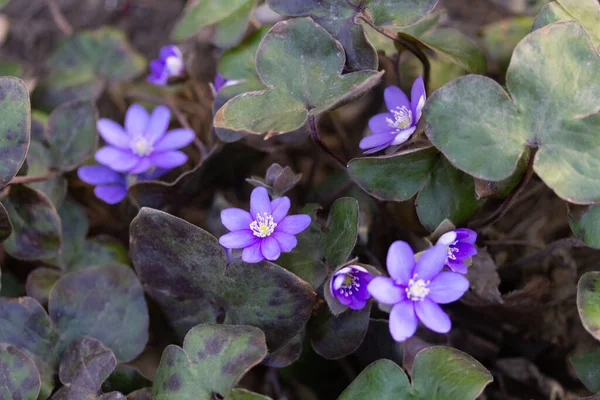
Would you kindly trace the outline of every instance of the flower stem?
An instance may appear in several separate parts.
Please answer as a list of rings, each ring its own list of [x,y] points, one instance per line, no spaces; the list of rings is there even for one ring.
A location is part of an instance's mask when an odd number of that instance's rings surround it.
[[[377,26],[366,16],[364,14],[359,16],[365,22],[379,33],[393,40],[404,47],[419,59],[423,66],[423,77],[426,90],[429,88],[430,75],[431,67],[428,59],[424,52],[419,47],[396,32],[390,29]]]
[[[311,131],[311,136],[314,142],[333,159],[344,169],[346,169],[346,163],[337,156],[322,140],[318,132],[316,120],[314,116],[309,116],[309,123]]]
[[[19,184],[23,184],[39,182],[51,179],[58,175],[58,171],[53,171],[44,175],[30,176],[17,176],[12,179],[7,185]]]

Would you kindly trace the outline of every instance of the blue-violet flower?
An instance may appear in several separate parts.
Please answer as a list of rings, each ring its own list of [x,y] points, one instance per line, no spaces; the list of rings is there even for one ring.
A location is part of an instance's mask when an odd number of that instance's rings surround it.
[[[173,45],[167,45],[169,46],[162,47],[160,51],[159,58],[151,61],[150,64],[150,74],[147,79],[151,83],[160,86],[166,86],[169,78],[172,77],[181,76],[184,71],[184,63],[183,56],[179,48]]]
[[[477,250],[474,245],[477,238],[477,233],[472,230],[464,228],[460,228],[443,234],[438,240],[436,244],[446,246],[448,258],[446,266],[453,271],[463,274],[467,274],[467,267],[464,261],[477,254]]]
[[[389,112],[376,115],[369,120],[369,126],[373,134],[362,139],[359,145],[361,149],[366,150],[364,154],[374,153],[384,149],[391,145],[398,145],[405,142],[415,131],[418,123],[422,115],[422,111],[426,101],[426,94],[423,79],[420,77],[414,81],[411,92],[411,102],[403,91],[399,88],[395,86],[390,86],[385,89],[384,94],[384,99]]]
[[[330,292],[340,303],[352,309],[357,310],[363,309],[367,301],[371,296],[367,288],[373,277],[367,270],[360,266],[354,265],[350,265],[342,268],[333,274],[330,284]]]
[[[281,252],[288,252],[295,248],[297,244],[295,235],[305,230],[311,223],[311,217],[303,214],[287,216],[290,206],[290,199],[285,196],[270,201],[268,191],[262,187],[257,187],[251,192],[250,207],[250,212],[237,208],[229,208],[221,211],[221,219],[224,226],[232,232],[220,237],[219,241],[222,246],[233,249],[242,249],[242,260],[248,263],[256,263],[265,259],[273,261],[279,258]]]
[[[172,115],[166,106],[157,106],[150,115],[140,104],[133,104],[128,109],[125,119],[125,128],[113,121],[105,118],[98,120],[97,129],[108,145],[99,149],[95,155],[95,159],[100,163],[118,172],[127,172],[131,174],[139,174],[147,171],[154,167],[169,169],[182,165],[187,161],[187,154],[177,150],[193,142],[195,135],[194,131],[189,129],[176,129],[166,132]]]
[[[389,320],[390,332],[395,341],[403,341],[413,336],[416,331],[419,319],[427,328],[439,333],[448,333],[451,328],[451,320],[438,304],[444,304],[452,302],[460,298],[469,287],[469,282],[463,275],[452,272],[442,272],[447,260],[447,252],[444,246],[434,246],[422,253],[416,263],[413,251],[407,243],[402,241],[395,241],[389,249],[386,262],[390,277],[375,277],[368,286],[368,290],[374,299],[384,304],[392,305]]]
[[[217,73],[214,78],[214,82],[213,83],[215,92],[218,92],[222,87],[226,85],[228,81],[225,77],[218,73]]]

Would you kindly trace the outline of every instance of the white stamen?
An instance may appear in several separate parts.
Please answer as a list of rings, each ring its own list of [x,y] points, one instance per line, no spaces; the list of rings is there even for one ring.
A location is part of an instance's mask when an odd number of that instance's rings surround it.
[[[422,279],[417,279],[418,274],[414,274],[413,278],[408,281],[408,286],[405,290],[408,298],[413,301],[421,301],[425,299],[428,294],[429,294],[430,290],[427,285],[431,284],[429,280],[426,281]]]
[[[454,260],[456,260],[456,257],[454,253],[458,253],[459,251],[460,250],[456,247],[454,247],[458,242],[458,240],[455,241],[447,246],[447,250],[448,258]]]
[[[390,110],[394,117],[394,121],[390,118],[386,118],[386,121],[389,127],[395,128],[394,134],[399,133],[399,132],[408,128],[413,124],[413,118],[412,111],[405,106],[401,106],[403,107],[398,107],[394,110]]]
[[[266,212],[262,215],[259,213],[256,214],[256,218],[249,226],[255,236],[262,238],[270,236],[274,231],[277,224],[273,220],[273,216],[266,213]]]
[[[145,138],[141,136],[136,136],[138,137],[133,138],[130,143],[130,147],[133,153],[139,156],[147,156],[153,153],[153,148],[152,143]]]
[[[344,275],[343,282],[339,285],[338,289],[340,294],[346,297],[353,295],[353,289],[358,293],[360,285],[358,275],[355,275],[354,270]]]

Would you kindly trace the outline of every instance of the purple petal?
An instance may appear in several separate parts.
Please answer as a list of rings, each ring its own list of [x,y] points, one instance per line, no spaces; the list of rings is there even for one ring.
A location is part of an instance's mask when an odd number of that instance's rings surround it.
[[[278,231],[287,233],[295,235],[305,230],[310,225],[312,221],[310,215],[301,214],[296,215],[287,216],[279,223],[275,229]]]
[[[452,272],[442,272],[432,280],[429,286],[430,291],[426,298],[440,304],[446,304],[458,300],[469,288],[469,280],[462,275]]]
[[[102,137],[108,144],[124,149],[130,149],[130,138],[121,125],[109,119],[103,118],[97,121],[97,127],[98,131]]]
[[[340,303],[346,306],[350,306],[351,303],[352,305],[353,300],[352,296],[349,296],[343,295],[338,292],[337,291],[334,295],[338,300]]]
[[[213,82],[215,90],[216,91],[218,92],[226,83],[227,81],[227,79],[218,73],[217,73],[214,78],[214,82]]]
[[[245,230],[249,229],[249,227],[253,220],[249,212],[238,208],[229,208],[221,211],[221,220],[223,224],[228,230],[232,231]]]
[[[277,240],[274,237],[270,236],[263,239],[261,246],[261,251],[264,257],[268,260],[273,261],[278,259],[280,255],[281,251],[280,246]]]
[[[152,60],[149,65],[150,71],[152,75],[155,79],[164,79],[163,77],[164,73],[165,65],[164,61],[160,60]]]
[[[391,145],[391,142],[385,144],[368,150],[363,152],[363,154],[372,154],[380,151],[383,150]]]
[[[454,231],[457,235],[457,239],[462,242],[464,243],[475,244],[477,237],[477,233],[474,231],[469,229],[463,228],[459,228]]]
[[[151,143],[155,143],[164,136],[170,122],[171,114],[169,108],[165,106],[160,105],[160,106],[155,107],[151,115],[144,135]]]
[[[367,282],[361,282],[361,287],[358,288],[354,294],[354,296],[358,299],[362,300],[366,300],[370,298],[371,296],[370,292],[367,290],[367,286],[368,286]]]
[[[390,278],[384,277],[375,277],[367,286],[368,291],[374,299],[375,299],[379,302],[386,304],[396,304],[406,299],[404,287],[403,288],[393,283],[395,282]]]
[[[252,191],[250,201],[250,212],[253,218],[260,213],[261,215],[265,213],[269,215],[272,213],[271,204],[267,190],[263,187],[257,187]]]
[[[116,204],[123,200],[126,197],[127,191],[126,187],[123,185],[108,185],[104,186],[97,186],[94,190],[94,194],[100,199],[109,204]]]
[[[99,165],[94,165],[90,166],[83,166],[78,169],[77,173],[80,179],[85,182],[89,184],[96,185],[117,184],[121,184],[125,185],[124,177],[120,174],[109,168],[105,166]]]
[[[271,207],[273,219],[275,223],[279,223],[287,214],[290,208],[290,199],[286,195],[282,197],[278,198],[271,201]]]
[[[158,86],[166,86],[167,84],[168,78],[165,76],[161,76],[157,77],[153,75],[149,75],[147,78],[147,81],[152,84]]]
[[[388,119],[394,121],[394,117],[390,112],[378,114],[374,116],[369,120],[368,124],[371,131],[374,134],[386,133],[391,135],[396,129],[388,124]]]
[[[161,153],[155,153],[150,156],[150,160],[157,166],[163,168],[174,168],[184,164],[188,158],[186,154],[180,151],[168,151]]]
[[[461,261],[448,259],[447,262],[446,266],[454,272],[462,274],[466,274],[468,271],[468,269],[464,262]]]
[[[293,250],[297,245],[297,240],[294,235],[283,232],[275,232],[271,235],[278,241],[282,252],[288,252]]]
[[[127,151],[111,146],[106,146],[99,149],[95,154],[96,161],[118,172],[126,172],[130,170],[138,164],[140,158],[129,151]]]
[[[131,174],[139,174],[143,173],[147,171],[152,167],[152,163],[148,157],[140,158],[138,164],[133,167],[129,172]]]
[[[447,257],[447,251],[445,246],[440,245],[436,245],[423,252],[415,266],[413,274],[418,274],[418,278],[426,281],[431,280],[442,270],[446,263]]]
[[[413,336],[416,331],[418,323],[417,317],[415,313],[413,302],[410,300],[404,300],[393,307],[390,313],[389,322],[389,326],[391,334],[395,341],[401,342]]]
[[[414,308],[417,316],[426,327],[435,332],[440,333],[448,333],[451,328],[451,320],[438,304],[426,297],[424,300],[415,302]]]
[[[398,282],[407,285],[409,281],[412,277],[413,271],[415,265],[414,254],[410,246],[406,242],[400,241],[395,241],[389,248],[386,261],[387,269],[391,277]]]
[[[354,310],[360,310],[364,308],[366,304],[366,300],[364,299],[360,299],[354,296],[350,296],[351,300],[349,304],[348,303],[348,307]]]
[[[379,147],[385,145],[389,145],[393,141],[395,136],[391,134],[387,133],[377,133],[369,136],[365,137],[361,140],[359,144],[359,148],[363,149],[369,149],[375,147]]]
[[[454,254],[458,260],[462,261],[467,259],[477,254],[477,249],[471,244],[458,242],[456,245],[450,247],[453,247],[459,251],[454,253]]]
[[[132,104],[128,109],[125,118],[125,128],[127,132],[130,136],[143,136],[148,124],[150,118],[148,113],[142,105],[136,104]]]
[[[177,46],[173,45],[166,45],[168,46],[163,46],[160,50],[159,55],[160,59],[164,60],[165,59],[172,56],[178,57],[182,57],[182,56],[181,52]]]
[[[160,139],[155,143],[153,147],[155,152],[163,152],[172,150],[176,150],[186,146],[194,141],[195,135],[194,131],[190,129],[176,129],[168,132]]]
[[[414,82],[411,91],[411,107],[415,123],[418,122],[422,114],[422,110],[425,104],[426,100],[426,95],[424,83],[423,79],[420,75]]]
[[[219,238],[219,243],[224,247],[234,249],[240,248],[244,248],[255,244],[259,239],[254,235],[250,229],[246,229],[228,233],[224,235]]]
[[[399,88],[395,86],[388,86],[384,92],[384,98],[387,108],[391,111],[405,107],[411,111],[411,105],[409,100],[405,93]]]
[[[245,248],[242,252],[242,260],[247,263],[257,263],[265,259],[261,251],[261,241],[259,240],[253,245]]]
[[[416,130],[416,125],[401,131],[397,134],[395,135],[393,140],[390,145],[399,145],[407,141],[412,135]]]

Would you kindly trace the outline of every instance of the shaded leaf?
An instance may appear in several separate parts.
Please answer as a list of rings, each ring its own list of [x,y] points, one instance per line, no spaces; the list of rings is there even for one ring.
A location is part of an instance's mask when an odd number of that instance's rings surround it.
[[[4,241],[12,234],[13,228],[12,224],[9,217],[8,213],[5,207],[0,203],[0,241]]]
[[[55,269],[42,267],[34,270],[28,274],[25,287],[27,295],[28,296],[33,298],[43,305],[47,304],[51,289],[52,289],[58,280],[62,277],[63,273],[60,271]]]
[[[249,391],[244,389],[233,389],[230,393],[225,400],[271,400],[271,398],[255,393]]]
[[[585,208],[574,206],[568,206],[568,216],[570,227],[577,237],[585,242],[589,246],[595,248],[600,248],[600,205],[593,205]]]
[[[100,388],[102,384],[108,377],[117,365],[117,361],[111,350],[103,345],[99,340],[84,336],[74,340],[65,351],[62,357],[59,370],[59,380],[66,386],[76,386],[82,389],[86,389],[93,393],[97,392]]]
[[[481,306],[495,304],[502,304],[504,301],[499,290],[499,286],[501,282],[495,262],[489,254],[486,249],[478,249],[478,253],[472,257],[472,263],[469,267],[466,277],[468,278],[470,285],[470,290],[464,294],[460,301],[471,306]]]
[[[534,22],[533,31],[554,22],[563,21],[574,20],[580,23],[587,31],[590,35],[597,48],[600,49],[600,4],[595,0],[558,0],[545,6],[540,12]]]
[[[341,198],[334,202],[328,217],[327,230],[325,237],[325,256],[328,266],[334,269],[344,264],[348,259],[356,243],[358,233],[359,215],[359,208],[358,201],[353,198]]]
[[[27,176],[42,176],[51,173],[51,166],[52,162],[49,150],[45,145],[38,141],[32,139],[27,156]],[[60,175],[40,182],[30,183],[26,185],[45,194],[55,207],[60,207],[67,193],[67,180]]]
[[[256,4],[256,0],[251,0],[214,26],[214,31],[212,41],[215,46],[222,48],[226,48],[231,47],[239,43],[247,29]]]
[[[361,400],[374,397],[384,399],[409,400],[408,394],[410,389],[410,384],[406,375],[399,366],[389,360],[383,359],[374,362],[365,368],[356,378],[344,391],[337,400]]]
[[[143,388],[131,393],[127,396],[126,400],[152,400],[152,388]]]
[[[4,343],[0,343],[0,398],[5,399],[36,400],[40,391],[40,375],[33,361],[23,352],[15,347]]]
[[[508,67],[513,51],[517,45],[526,35],[530,33],[534,20],[531,16],[519,16],[517,17],[507,18],[487,25],[482,29],[483,41],[483,45],[487,53],[494,62],[498,63],[500,70],[504,72]]]
[[[305,335],[303,330],[282,347],[274,352],[270,353],[263,359],[262,364],[275,368],[283,368],[288,366],[298,360],[301,354]]]
[[[591,392],[600,392],[600,349],[594,349],[575,355],[569,359],[576,372],[578,377]]]
[[[600,341],[600,272],[592,271],[584,274],[580,279],[577,286],[577,306],[580,318],[585,329],[593,336]]]
[[[122,393],[130,393],[136,391],[140,391],[144,388],[148,389],[148,400],[150,398],[152,382],[142,375],[135,367],[124,364],[119,364],[102,385],[102,392],[118,391]]]

